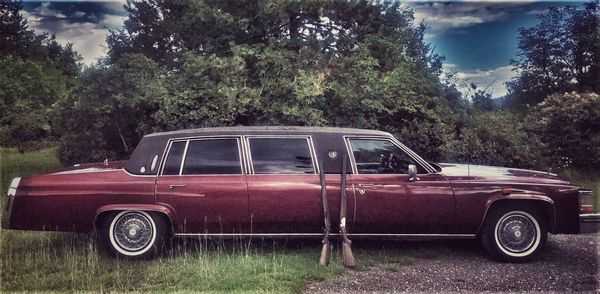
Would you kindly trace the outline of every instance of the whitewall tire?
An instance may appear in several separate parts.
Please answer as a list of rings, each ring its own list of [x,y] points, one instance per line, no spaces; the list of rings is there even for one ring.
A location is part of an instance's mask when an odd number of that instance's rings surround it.
[[[542,250],[545,245],[547,238],[547,227],[545,219],[541,213],[533,207],[525,206],[510,205],[506,206],[497,207],[488,212],[480,237],[485,249],[494,257],[500,260],[511,262],[523,262],[529,260]]]
[[[105,220],[105,225],[102,233],[110,250],[117,256],[132,259],[152,257],[163,247],[166,234],[165,225],[160,216],[156,214],[143,211],[121,211],[110,216]]]

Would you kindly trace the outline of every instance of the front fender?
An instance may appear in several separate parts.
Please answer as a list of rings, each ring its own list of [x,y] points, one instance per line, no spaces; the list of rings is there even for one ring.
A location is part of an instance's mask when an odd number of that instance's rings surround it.
[[[488,199],[485,206],[485,212],[478,229],[478,233],[480,232],[489,211],[491,207],[500,203],[511,202],[517,202],[517,201],[534,203],[538,204],[542,204],[543,213],[548,216],[549,225],[548,229],[550,232],[554,232],[556,221],[556,214],[554,202],[551,198],[540,192],[536,191],[519,190],[511,189],[497,194]]]

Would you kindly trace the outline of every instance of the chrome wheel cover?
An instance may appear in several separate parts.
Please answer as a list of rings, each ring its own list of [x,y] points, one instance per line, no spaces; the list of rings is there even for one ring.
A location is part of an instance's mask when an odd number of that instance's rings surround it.
[[[151,217],[146,212],[128,211],[124,211],[115,217],[111,224],[110,233],[110,238],[113,245],[120,253],[127,255],[136,255],[141,254],[148,250],[154,242],[156,234],[155,224]]]
[[[500,249],[509,255],[516,256],[525,256],[533,252],[539,243],[540,231],[539,225],[535,219],[530,214],[519,211],[514,211],[506,214],[501,217],[496,226],[495,235],[497,244],[500,246]]]

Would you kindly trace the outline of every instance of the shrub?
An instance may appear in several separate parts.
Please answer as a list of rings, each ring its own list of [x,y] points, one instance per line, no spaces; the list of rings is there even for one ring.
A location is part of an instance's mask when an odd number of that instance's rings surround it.
[[[554,94],[547,97],[534,111],[530,116],[531,120],[535,122],[534,127],[543,145],[543,154],[550,158],[552,166],[560,168],[574,167],[584,169],[589,169],[600,166],[600,95],[593,93],[574,93]]]

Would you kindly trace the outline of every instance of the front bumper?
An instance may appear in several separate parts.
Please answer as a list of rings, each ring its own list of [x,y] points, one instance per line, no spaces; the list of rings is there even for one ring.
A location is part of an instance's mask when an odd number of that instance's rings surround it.
[[[600,213],[590,213],[588,214],[580,214],[580,233],[583,234],[590,234],[600,232]]]

